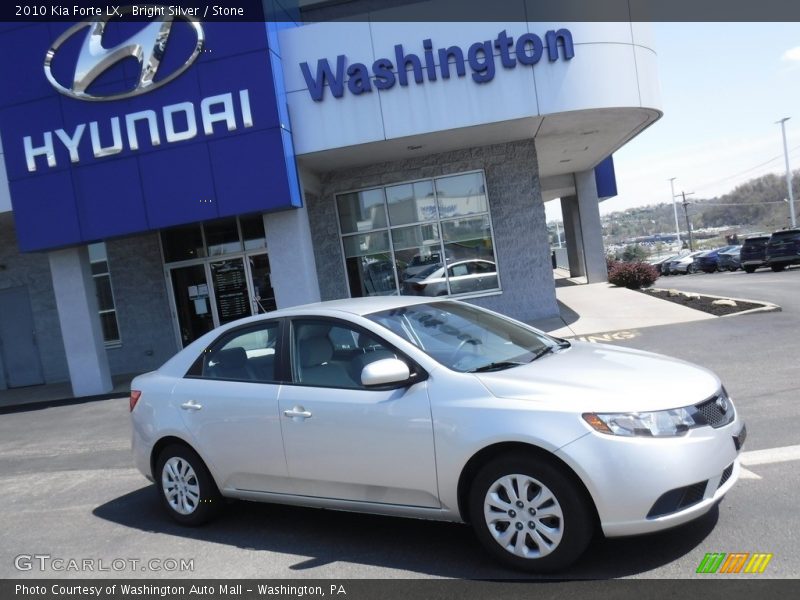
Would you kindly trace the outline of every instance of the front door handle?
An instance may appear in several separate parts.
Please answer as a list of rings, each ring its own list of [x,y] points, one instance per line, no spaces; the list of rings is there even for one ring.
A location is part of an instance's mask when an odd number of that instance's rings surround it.
[[[202,405],[197,403],[192,400],[190,400],[180,405],[182,406],[180,407],[185,410],[197,411],[201,409],[202,409]]]
[[[312,413],[306,410],[301,406],[296,406],[291,409],[283,411],[284,416],[291,418],[298,418],[304,420],[311,417]]]

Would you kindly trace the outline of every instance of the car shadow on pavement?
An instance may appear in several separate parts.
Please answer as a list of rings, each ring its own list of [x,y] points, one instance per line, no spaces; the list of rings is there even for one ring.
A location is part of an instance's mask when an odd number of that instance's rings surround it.
[[[216,521],[199,528],[182,527],[169,518],[159,503],[154,486],[150,485],[116,498],[94,509],[92,514],[104,520],[143,531],[161,533],[195,540],[229,545],[249,550],[283,553],[311,557],[290,566],[295,576],[315,576],[313,569],[333,562],[342,562],[375,566],[441,577],[476,579],[604,579],[636,575],[673,562],[694,549],[711,533],[718,519],[717,507],[702,518],[670,531],[632,538],[605,539],[598,535],[580,560],[567,571],[544,577],[503,568],[487,555],[467,525],[239,501],[231,502]]]

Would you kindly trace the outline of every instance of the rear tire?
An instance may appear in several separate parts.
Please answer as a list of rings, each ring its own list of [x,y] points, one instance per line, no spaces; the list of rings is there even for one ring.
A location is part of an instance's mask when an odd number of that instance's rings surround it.
[[[755,266],[742,266],[743,270],[747,273],[751,273],[755,272],[756,268]]]
[[[478,473],[472,483],[469,499],[469,511],[473,530],[488,552],[501,562],[511,567],[526,571],[547,572],[565,568],[579,558],[591,540],[594,529],[594,523],[586,494],[573,479],[554,464],[534,455],[519,454],[501,457],[485,465]]]
[[[772,264],[774,265],[770,265],[772,271],[775,272],[779,272],[784,270],[786,265],[782,264]]]
[[[195,526],[203,524],[214,518],[222,508],[222,497],[209,471],[198,454],[186,445],[174,444],[165,448],[158,457],[154,476],[161,501],[171,518],[184,525]]]

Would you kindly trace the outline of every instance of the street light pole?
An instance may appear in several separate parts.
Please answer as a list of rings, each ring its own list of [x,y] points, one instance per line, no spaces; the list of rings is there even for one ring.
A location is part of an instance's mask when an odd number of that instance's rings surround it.
[[[679,251],[681,246],[680,229],[678,218],[677,203],[676,205],[675,199],[674,184],[675,176],[669,179],[671,187],[671,195],[674,213],[675,224],[676,228],[676,234],[677,240],[679,247]]]
[[[684,211],[687,228],[687,231],[689,239],[689,246],[690,252],[693,252],[693,236],[690,222],[688,212],[688,207],[689,203],[686,199],[687,193],[682,191],[680,195],[682,198],[682,203]],[[691,195],[695,192],[691,192],[687,195]]]
[[[790,216],[790,220],[792,228],[796,228],[796,219],[794,207],[794,200],[792,188],[792,177],[789,162],[787,143],[785,128],[785,122],[791,117],[786,117],[776,122],[776,124],[781,124],[786,174],[786,180],[788,193]]]

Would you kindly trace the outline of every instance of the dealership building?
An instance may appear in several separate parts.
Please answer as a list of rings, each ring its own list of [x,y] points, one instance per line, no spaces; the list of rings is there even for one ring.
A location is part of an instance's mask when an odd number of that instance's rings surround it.
[[[572,272],[592,282],[606,278],[598,202],[616,193],[612,154],[661,116],[655,54],[647,23],[607,23],[327,21],[211,22],[180,18],[137,21],[127,15],[90,22],[0,23],[0,45],[13,59],[0,64],[0,252],[0,390],[69,381],[76,397],[109,392],[112,376],[154,370],[179,349],[216,326],[259,312],[322,300],[381,294],[449,296],[497,310],[526,322],[558,316],[544,202],[560,198]]]

